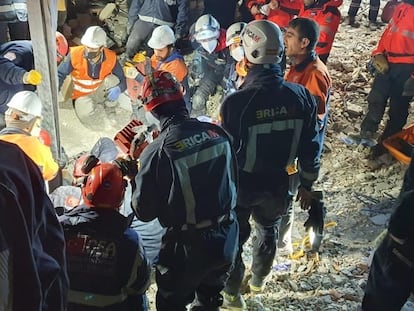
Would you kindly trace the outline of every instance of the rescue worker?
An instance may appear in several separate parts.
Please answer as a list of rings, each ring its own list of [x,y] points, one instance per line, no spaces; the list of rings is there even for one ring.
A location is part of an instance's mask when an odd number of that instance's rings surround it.
[[[99,163],[87,174],[82,189],[82,195],[83,203],[59,218],[64,230],[70,285],[68,311],[75,310],[118,310],[139,311],[148,310],[145,292],[149,285],[150,277],[150,268],[140,238],[136,232],[129,227],[131,219],[123,216],[117,211],[123,202],[126,183],[120,169],[115,165],[108,163]]]
[[[189,97],[188,70],[183,57],[174,47],[176,40],[173,30],[168,25],[163,25],[155,28],[148,42],[148,46],[153,49],[154,54],[151,57],[151,67],[157,70],[170,72],[181,84],[183,88],[183,92],[187,108],[191,113],[191,105]]]
[[[192,104],[192,115],[197,117],[206,113],[206,104],[210,95],[214,95],[216,91],[216,87],[222,83],[227,68],[226,64],[230,64],[227,50],[226,49],[226,30],[221,28],[217,20],[209,13],[198,18],[195,24],[193,38],[199,46],[196,49],[190,68],[193,79],[198,81],[194,87],[191,100]]]
[[[174,0],[170,1],[160,0],[132,0],[128,13],[128,22],[129,34],[126,46],[126,54],[129,59],[132,59],[136,53],[146,49],[145,48],[144,44],[151,35],[152,31],[158,26],[162,25],[166,25],[174,28],[175,35],[176,39],[180,40],[187,36],[188,32],[189,1],[185,0]]]
[[[144,107],[160,120],[161,128],[159,136],[143,150],[140,156],[139,169],[135,179],[136,188],[132,197],[132,206],[138,218],[145,222],[158,218],[162,226],[167,227],[156,268],[156,281],[158,289],[156,299],[157,311],[185,311],[187,305],[193,301],[190,311],[205,310],[218,311],[222,301],[221,291],[237,250],[238,238],[238,225],[232,211],[236,203],[236,165],[229,138],[221,128],[213,124],[190,118],[178,83],[170,73],[157,71],[144,79],[142,94]]]
[[[367,99],[368,103],[368,110],[361,124],[360,135],[362,139],[372,139],[377,131],[384,114],[387,103],[389,100],[388,120],[383,132],[378,139],[378,144],[371,148],[370,158],[374,159],[386,153],[386,148],[382,145],[382,141],[388,137],[400,131],[406,123],[411,100],[414,94],[414,37],[409,35],[414,33],[414,25],[412,21],[414,17],[414,0],[404,0],[401,4],[397,6],[391,19],[380,39],[377,46],[371,54],[371,63],[377,73]]]
[[[66,77],[70,75],[73,82],[72,100],[74,101],[74,108],[77,116],[81,123],[87,127],[94,130],[98,130],[102,129],[102,117],[106,116],[109,120],[113,119],[114,110],[118,105],[117,99],[126,88],[126,83],[122,68],[117,59],[115,52],[105,47],[107,38],[105,31],[100,26],[90,26],[85,32],[81,39],[82,46],[72,47],[70,52],[62,63],[58,66],[59,89],[60,89]]]
[[[1,310],[48,310],[65,311],[69,284],[66,269],[65,247],[63,231],[57,219],[53,206],[46,193],[44,183],[37,165],[16,145],[0,140],[0,252],[1,256],[0,265],[1,276],[0,305]]]
[[[247,75],[241,89],[226,98],[221,107],[222,126],[230,133],[233,139],[233,146],[237,153],[240,180],[236,211],[240,227],[239,249],[234,265],[224,291],[224,305],[231,309],[242,310],[246,308],[240,289],[244,277],[245,267],[242,259],[243,245],[248,240],[251,230],[249,219],[252,215],[255,225],[256,237],[253,241],[252,277],[249,284],[251,292],[257,293],[262,291],[265,283],[266,276],[270,273],[276,251],[280,221],[292,199],[289,189],[289,181],[286,169],[297,157],[301,169],[299,173],[300,182],[297,199],[303,209],[309,209],[311,201],[310,191],[314,182],[318,176],[320,163],[318,155],[320,147],[318,136],[319,129],[316,116],[317,112],[315,101],[309,91],[301,85],[284,81],[280,64],[284,50],[282,33],[277,25],[267,20],[256,20],[247,24],[241,36],[245,57]]]
[[[316,100],[317,104],[317,116],[319,127],[319,133],[318,137],[320,144],[319,157],[321,157],[322,153],[327,124],[330,98],[330,93],[332,85],[332,81],[326,66],[319,58],[316,53],[315,49],[319,36],[319,28],[316,22],[311,19],[298,17],[294,19],[290,22],[284,35],[285,53],[288,58],[291,62],[291,66],[285,76],[286,81],[300,84],[306,87]],[[291,232],[294,216],[294,210],[293,205],[290,205],[286,216],[283,217],[280,229],[281,237],[279,240],[278,247],[285,248],[287,254],[292,253]],[[297,191],[297,186],[298,182],[297,173],[298,168],[294,166],[290,172],[291,186],[290,190],[294,195]]]
[[[302,6],[302,2],[297,0],[279,0],[281,1],[273,0],[270,1],[266,0],[249,0],[246,4],[254,18],[255,19],[266,19],[275,23],[282,29],[286,28],[291,20],[296,16],[297,16]]]
[[[34,92],[28,91],[22,91],[15,94],[7,105],[8,109],[6,112],[6,127],[0,131],[0,140],[11,142],[17,145],[37,164],[42,173],[44,180],[51,181],[57,176],[59,169],[58,165],[53,158],[50,147],[42,144],[38,137],[40,130],[40,124],[42,116],[42,104],[39,98]]]
[[[385,24],[377,21],[377,19],[380,7],[380,0],[370,0],[369,3],[368,24],[367,25],[370,30],[374,31]],[[361,25],[355,20],[361,5],[361,0],[351,0],[348,11],[348,16],[345,18],[344,23],[349,25],[354,28],[357,28]]]
[[[362,311],[398,311],[404,309],[403,307],[414,288],[414,275],[413,271],[414,257],[414,233],[412,223],[414,220],[413,208],[414,200],[414,189],[402,194],[394,205],[392,214],[389,222],[387,234],[375,252],[371,266],[364,296],[362,302]]]
[[[4,113],[7,109],[6,105],[17,92],[25,90],[33,91],[37,88],[35,86],[40,84],[42,80],[42,76],[39,71],[34,69],[34,61],[32,45],[31,41],[21,40],[23,41],[14,41],[3,44],[0,47],[0,129],[5,127]]]
[[[315,50],[322,62],[326,64],[333,44],[334,39],[339,27],[341,16],[341,14],[338,8],[343,4],[343,0],[304,0],[304,5],[299,12],[298,17],[309,18],[313,19],[318,24],[320,33],[318,42],[316,46]]]
[[[0,45],[10,40],[12,41],[19,40],[29,40],[30,38],[27,7],[26,0],[0,0]]]
[[[244,66],[242,62],[244,58],[244,53],[243,48],[241,45],[241,39],[240,35],[247,23],[242,22],[238,22],[233,24],[227,29],[226,34],[226,45],[233,60],[228,76],[225,79],[226,85],[223,96],[225,97],[239,89],[242,83],[247,72],[243,71]]]

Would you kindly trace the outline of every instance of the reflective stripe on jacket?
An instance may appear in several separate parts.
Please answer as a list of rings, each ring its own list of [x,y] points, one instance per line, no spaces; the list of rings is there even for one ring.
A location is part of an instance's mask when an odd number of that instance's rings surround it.
[[[71,62],[73,69],[72,74],[71,72],[74,87],[72,99],[75,99],[84,96],[93,92],[100,86],[102,82],[105,77],[111,74],[117,62],[116,53],[106,48],[103,49],[104,55],[103,61],[100,65],[99,76],[97,79],[92,78],[88,73],[88,60],[84,57],[85,51],[85,46],[79,46],[71,49]]]
[[[0,1],[0,21],[5,22],[26,22],[27,20],[27,9],[26,0],[4,0]]]
[[[380,39],[377,48],[373,51],[372,55],[383,53],[387,54],[387,58],[390,63],[407,63],[411,64],[414,63],[414,6],[407,3],[402,3],[397,6],[391,19]]]

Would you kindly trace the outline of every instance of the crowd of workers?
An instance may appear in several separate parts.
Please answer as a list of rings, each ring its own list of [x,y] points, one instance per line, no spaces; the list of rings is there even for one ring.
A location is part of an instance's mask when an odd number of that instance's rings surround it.
[[[313,185],[318,178],[329,112],[332,83],[328,60],[341,17],[339,10],[342,0],[267,1],[249,0],[242,4],[251,17],[235,22],[236,1],[226,1],[233,10],[226,12],[216,0],[204,1],[205,11],[191,26],[188,21],[189,1],[131,0],[126,55],[121,63],[115,52],[106,47],[107,35],[101,26],[89,26],[84,33],[78,46],[70,47],[61,33],[56,34],[59,89],[70,78],[73,107],[80,122],[92,130],[100,131],[100,117],[111,118],[122,93],[130,97],[132,116],[140,119],[147,134],[137,133],[126,155],[116,149],[111,158],[92,152],[79,160],[72,189],[80,193],[75,205],[58,212],[49,199],[47,185],[63,167],[54,161],[48,139],[41,129],[42,105],[35,88],[42,82],[42,75],[35,67],[30,40],[3,42],[0,47],[0,99],[1,127],[0,231],[1,277],[0,310],[149,310],[147,291],[153,269],[157,286],[155,305],[160,311],[217,311],[222,307],[231,310],[247,310],[242,291],[245,269],[243,248],[255,226],[248,288],[254,294],[266,292],[266,282],[277,252],[283,248],[292,253],[291,230],[294,221],[293,202],[295,198],[303,210],[312,210],[316,200]],[[388,121],[370,155],[372,159],[386,152],[381,141],[401,130],[407,121],[410,101],[414,95],[414,0],[402,0],[379,40],[368,66],[375,76],[368,99],[368,111],[361,125],[361,138],[374,138],[388,103]],[[414,165],[410,165],[405,176],[401,197],[395,205],[387,235],[375,254],[361,308],[365,310],[400,310],[413,289],[414,240],[411,227],[413,195]],[[224,88],[218,120],[207,122],[196,119],[207,114],[207,102],[220,86]],[[24,1],[0,1],[0,12],[14,11],[18,15],[4,20],[10,23],[28,22],[24,14]],[[188,67],[178,47],[185,40],[190,40],[195,51]],[[307,227],[320,227],[320,216],[307,220]],[[354,27],[356,10],[350,10],[346,23]],[[152,256],[144,238],[150,232],[157,232],[150,240]],[[378,11],[369,15],[370,26],[375,24]]]

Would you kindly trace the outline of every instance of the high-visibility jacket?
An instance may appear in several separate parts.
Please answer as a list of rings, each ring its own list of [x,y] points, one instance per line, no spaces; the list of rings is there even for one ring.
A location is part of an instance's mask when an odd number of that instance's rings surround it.
[[[15,144],[20,147],[22,151],[36,163],[40,170],[44,179],[48,181],[53,179],[57,174],[59,169],[58,165],[53,158],[50,147],[48,147],[41,143],[39,139],[35,136],[31,136],[27,133],[17,128],[7,128],[7,127],[0,132],[0,140],[6,141]]]
[[[99,78],[95,79],[91,78],[88,74],[88,61],[85,57],[85,46],[79,46],[71,48],[71,64],[73,68],[72,74],[71,72],[74,87],[72,97],[74,99],[87,95],[97,90],[102,83],[104,78],[111,74],[116,64],[117,60],[115,52],[106,48],[103,49],[104,57],[103,61],[100,64]]]
[[[329,103],[330,92],[332,81],[325,64],[312,52],[304,61],[299,64],[290,67],[285,76],[286,81],[297,83],[306,87],[315,98],[317,103],[317,111],[319,119],[323,119],[324,115],[326,114]]]
[[[302,7],[298,15],[300,17],[313,19],[319,26],[320,34],[316,49],[317,54],[321,56],[325,56],[329,55],[333,44],[334,39],[340,23],[341,14],[338,8],[343,2],[343,0],[321,0],[316,2],[310,6],[306,7]]]
[[[252,16],[256,19],[266,19],[275,23],[280,27],[285,28],[287,27],[290,20],[294,18],[299,12],[302,6],[302,2],[297,0],[279,0],[278,3],[278,8],[274,10],[270,9],[268,16],[261,13]],[[267,4],[268,0],[249,0],[246,4],[250,11],[252,7],[256,5],[260,6],[266,4]]]
[[[168,58],[162,61],[157,60],[155,56],[155,54],[151,56],[151,64],[153,68],[164,71],[169,72],[174,75],[179,82],[182,82],[187,75],[188,71],[187,67],[184,61],[184,59],[178,52],[174,51]]]
[[[414,64],[414,6],[403,2],[396,7],[393,15],[390,21],[382,35],[378,43],[377,47],[372,53],[372,55],[383,53],[387,55],[388,62],[393,63],[405,63]]]

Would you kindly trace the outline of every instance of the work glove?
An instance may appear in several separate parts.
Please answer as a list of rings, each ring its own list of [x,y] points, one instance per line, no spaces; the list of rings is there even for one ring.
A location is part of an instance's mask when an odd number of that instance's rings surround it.
[[[404,83],[402,96],[406,96],[409,97],[414,96],[414,74],[408,79],[407,79],[405,83]]]
[[[115,165],[120,169],[123,175],[123,176],[127,176],[128,178],[133,179],[136,175],[138,172],[138,167],[137,162],[136,160],[132,160],[128,158],[118,158],[112,162]]]
[[[23,76],[23,82],[24,84],[39,85],[42,81],[42,77],[41,73],[36,70],[30,70],[30,71],[25,73]]]
[[[312,192],[312,197],[313,195],[311,206],[309,210],[308,211],[309,216],[307,220],[305,221],[304,226],[307,232],[311,227],[315,233],[319,233],[322,234],[323,232],[325,213],[326,215],[326,209],[321,198],[316,198],[315,195],[316,192]]]
[[[271,9],[270,4],[263,4],[265,5],[261,5],[259,9],[259,12],[264,15],[267,16],[269,15],[270,9]]]
[[[140,52],[139,52],[135,54],[132,60],[133,63],[137,63],[144,62],[146,59],[146,52],[144,51]]]
[[[136,134],[131,142],[129,154],[130,155],[132,159],[138,159],[145,148],[153,141],[153,137],[151,132],[146,125],[142,125],[138,126],[135,130],[137,134]]]
[[[386,56],[383,54],[377,54],[371,57],[372,63],[372,65],[378,73],[382,74],[386,74],[387,73],[389,69],[389,65]]]
[[[125,77],[131,79],[135,79],[138,74],[138,71],[134,65],[128,62],[124,65],[123,69]]]
[[[107,90],[107,99],[110,101],[116,101],[119,97],[121,93],[121,90],[119,86],[115,86]]]

